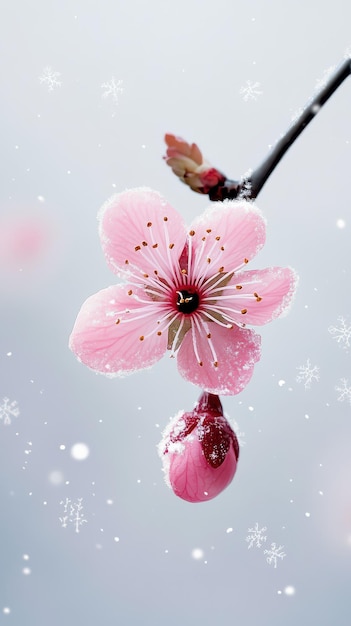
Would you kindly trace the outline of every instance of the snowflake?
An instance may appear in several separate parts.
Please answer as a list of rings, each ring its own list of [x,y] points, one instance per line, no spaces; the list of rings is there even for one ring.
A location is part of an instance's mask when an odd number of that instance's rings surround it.
[[[3,425],[7,425],[11,424],[12,417],[18,417],[20,412],[18,407],[18,403],[15,401],[10,402],[9,398],[4,397],[0,406],[0,420],[3,420]]]
[[[119,100],[119,95],[124,92],[123,81],[121,80],[116,80],[113,76],[109,81],[101,85],[101,89],[106,90],[102,94],[102,98],[106,98],[111,97],[114,103],[118,106]]]
[[[319,367],[315,366],[312,367],[310,360],[308,357],[306,364],[298,367],[295,369],[299,370],[299,374],[296,377],[296,381],[300,383],[300,382],[304,382],[305,389],[309,389],[311,386],[311,384],[314,380],[318,382],[320,377],[319,372]]]
[[[76,534],[80,532],[80,528],[83,524],[87,522],[83,515],[83,506],[82,504],[83,498],[78,498],[76,502],[72,503],[71,499],[67,498],[59,503],[63,506],[63,516],[59,518],[62,527],[66,528],[70,522],[74,525]]]
[[[277,566],[278,558],[282,559],[287,555],[282,551],[284,547],[280,545],[278,548],[276,543],[271,543],[271,547],[270,550],[265,549],[264,552],[267,556],[266,560],[270,565],[273,564],[275,569]]]
[[[261,86],[259,82],[257,82],[253,83],[252,81],[248,80],[247,80],[245,85],[241,87],[239,92],[242,96],[244,101],[253,100],[257,100],[257,97],[263,93],[263,92],[259,90],[260,86]]]
[[[59,72],[53,71],[51,67],[47,66],[48,67],[45,67],[42,74],[39,78],[40,83],[46,83],[48,87],[48,91],[52,91],[56,88],[61,86],[61,81],[57,79],[59,78],[60,74]]]
[[[339,386],[336,386],[335,389],[339,394],[337,400],[341,402],[345,401],[345,400],[349,402],[350,405],[351,403],[351,384],[349,387],[349,382],[347,378],[342,378],[339,382]]]
[[[248,548],[249,549],[255,545],[256,547],[260,548],[267,538],[268,537],[263,535],[263,534],[267,529],[267,527],[262,527],[260,530],[257,522],[254,528],[249,528],[247,532],[249,533],[245,541],[249,543]]]
[[[328,331],[339,344],[345,344],[341,347],[347,351],[351,346],[351,325],[347,325],[346,318],[339,316],[336,321],[339,322],[338,326],[329,326]]]

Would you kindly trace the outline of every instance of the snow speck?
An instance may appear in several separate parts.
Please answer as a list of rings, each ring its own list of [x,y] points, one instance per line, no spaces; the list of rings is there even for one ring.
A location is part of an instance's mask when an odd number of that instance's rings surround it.
[[[75,444],[71,447],[71,451],[70,451],[72,458],[79,461],[87,459],[90,453],[90,450],[87,444],[79,442]]]
[[[66,448],[67,447],[63,444],[62,443],[59,447],[60,450],[65,450]]]
[[[61,471],[57,470],[54,470],[49,473],[48,479],[51,484],[56,486],[62,483],[64,479],[63,473]]]
[[[285,587],[284,590],[285,595],[290,596],[296,595],[295,594],[296,592],[295,587],[291,586],[293,585],[289,585]]]
[[[120,541],[120,538],[117,536],[114,537],[114,542],[117,543]]]
[[[309,513],[311,512],[305,512],[305,517],[308,518],[309,518],[311,514]]]
[[[24,567],[22,570],[22,574],[26,576],[30,575],[31,573],[31,569],[28,567]]]
[[[233,528],[231,527],[230,527],[226,529],[226,533],[228,534],[233,532]]]
[[[278,381],[278,385],[281,387],[283,387],[286,383],[286,381],[282,379]]]
[[[204,555],[204,551],[200,548],[194,548],[191,553],[191,557],[195,560],[199,560],[203,559]]]
[[[8,615],[11,613],[11,609],[8,607],[4,607],[3,610],[3,614]]]
[[[342,229],[344,229],[346,225],[346,224],[345,220],[341,218],[339,218],[338,220],[337,218],[336,224],[337,228]]]

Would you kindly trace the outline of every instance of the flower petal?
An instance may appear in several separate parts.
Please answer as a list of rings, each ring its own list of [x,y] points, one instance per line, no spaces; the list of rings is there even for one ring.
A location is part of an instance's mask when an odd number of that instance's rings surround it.
[[[181,498],[193,503],[207,501],[215,497],[229,485],[233,478],[236,471],[237,464],[237,460],[232,446],[231,445],[222,464],[218,467],[214,468],[207,462],[202,450],[201,444],[196,437],[187,440],[182,450],[171,452],[166,455],[165,464],[164,464],[166,472],[168,462],[168,479],[175,494]]]
[[[214,322],[211,326],[211,339],[208,338],[205,331],[199,330],[195,323],[185,336],[180,347],[177,359],[179,372],[185,378],[194,384],[213,394],[224,395],[235,395],[243,390],[252,377],[254,365],[260,358],[260,336],[250,329],[243,329],[236,326],[230,329],[220,326]],[[211,347],[211,343],[215,351],[217,366],[214,365],[214,357]],[[196,357],[195,347],[201,361],[201,366]]]
[[[152,365],[162,357],[167,347],[167,332],[157,335],[158,303],[151,302],[142,306],[134,296],[145,299],[145,291],[133,287],[133,294],[129,295],[131,291],[129,285],[119,284],[102,290],[87,299],[83,305],[77,317],[69,342],[69,347],[84,364],[97,372],[122,376]]]
[[[160,277],[169,278],[172,274],[172,267],[176,266],[179,258],[184,247],[186,232],[181,216],[166,201],[158,192],[145,188],[139,188],[125,191],[110,198],[102,207],[98,215],[100,236],[103,249],[107,262],[112,271],[125,278],[132,274],[140,276],[151,275],[156,271]]]
[[[219,202],[213,204],[200,216],[193,221],[190,227],[190,232],[194,233],[191,239],[195,255],[195,261],[194,274],[200,274],[205,278],[218,272],[230,272],[242,267],[257,254],[264,244],[265,240],[265,221],[259,209],[247,201],[230,201],[225,203]]]
[[[232,300],[228,299],[223,302],[226,307],[233,307],[240,310],[245,311],[244,315],[233,316],[234,321],[237,316],[237,321],[255,325],[261,325],[269,322],[287,312],[295,294],[297,282],[297,275],[295,271],[290,268],[272,267],[261,270],[246,271],[235,275],[231,281],[230,285],[238,285],[241,289],[236,289]],[[221,307],[221,300],[219,297],[217,306]],[[228,293],[232,290],[223,291],[223,295]]]

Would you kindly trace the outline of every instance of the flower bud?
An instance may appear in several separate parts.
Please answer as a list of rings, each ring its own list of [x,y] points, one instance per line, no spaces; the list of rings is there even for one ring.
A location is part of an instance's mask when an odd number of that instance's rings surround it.
[[[159,453],[162,459],[166,482],[179,497],[190,502],[200,502],[209,500],[215,497],[229,485],[235,475],[239,453],[239,445],[235,433],[224,416],[221,403],[217,395],[203,392],[194,410],[190,412],[181,412],[172,419],[163,434],[163,438],[158,447]]]
[[[208,162],[204,160],[201,151],[195,143],[189,144],[184,140],[171,134],[165,134],[165,140],[168,147],[165,158],[166,162],[172,169],[175,175],[179,177],[181,181],[190,186],[193,191],[207,195],[212,188],[224,183],[226,179],[224,175],[215,168]]]

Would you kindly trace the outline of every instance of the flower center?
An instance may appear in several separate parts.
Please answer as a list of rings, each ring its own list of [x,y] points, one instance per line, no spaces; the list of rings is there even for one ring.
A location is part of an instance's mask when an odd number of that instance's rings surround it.
[[[176,291],[177,296],[177,300],[176,302],[177,308],[181,313],[189,314],[193,312],[198,308],[199,304],[199,296],[197,292],[190,291],[186,290]]]

